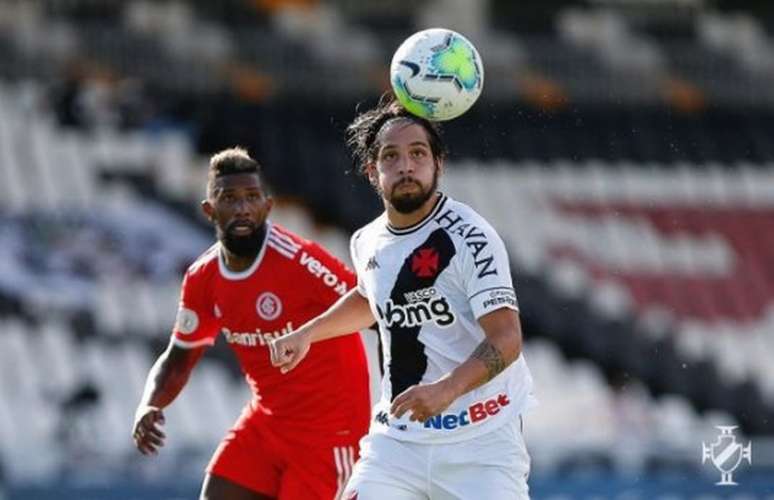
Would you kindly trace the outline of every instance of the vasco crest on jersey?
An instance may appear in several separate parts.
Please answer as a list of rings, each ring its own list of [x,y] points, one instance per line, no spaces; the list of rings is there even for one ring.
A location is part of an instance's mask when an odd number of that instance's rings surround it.
[[[431,247],[418,249],[412,257],[411,260],[411,270],[418,278],[434,278],[438,272],[439,264],[439,253],[435,248]]]

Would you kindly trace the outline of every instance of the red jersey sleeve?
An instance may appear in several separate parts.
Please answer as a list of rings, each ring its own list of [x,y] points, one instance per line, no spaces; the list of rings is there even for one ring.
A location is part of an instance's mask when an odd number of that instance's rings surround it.
[[[309,242],[306,246],[305,251],[301,253],[300,262],[305,272],[309,274],[311,286],[319,300],[326,308],[338,300],[356,285],[356,277],[352,270],[341,261],[316,242]]]
[[[181,289],[181,296],[172,335],[174,343],[180,347],[191,348],[214,344],[217,336],[218,330],[213,301],[208,299],[205,281],[202,273],[193,272],[189,269],[184,277]]]

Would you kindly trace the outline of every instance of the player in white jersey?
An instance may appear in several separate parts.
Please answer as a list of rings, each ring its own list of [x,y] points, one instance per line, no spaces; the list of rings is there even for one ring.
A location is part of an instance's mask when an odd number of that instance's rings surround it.
[[[312,343],[364,328],[378,321],[384,349],[384,372],[381,400],[376,405],[369,435],[361,442],[361,455],[347,487],[345,498],[374,499],[440,499],[451,498],[528,499],[529,459],[521,433],[521,415],[532,403],[532,379],[521,351],[522,339],[516,295],[513,288],[508,258],[503,242],[489,224],[471,208],[436,190],[446,154],[436,125],[408,113],[395,102],[384,101],[374,109],[358,116],[349,128],[350,142],[362,171],[383,198],[386,212],[352,235],[351,250],[359,285],[324,313],[295,332],[272,342],[271,360],[287,373],[305,357]]]

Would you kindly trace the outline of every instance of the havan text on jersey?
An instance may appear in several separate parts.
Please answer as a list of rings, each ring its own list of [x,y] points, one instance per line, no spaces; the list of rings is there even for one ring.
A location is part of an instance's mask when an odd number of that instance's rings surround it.
[[[488,248],[489,242],[484,232],[478,227],[465,221],[463,217],[459,215],[453,210],[449,208],[435,218],[434,221],[450,233],[461,236],[467,247],[471,249],[474,260],[474,264],[478,272],[477,277],[480,279],[489,275],[497,275],[498,271],[494,263],[494,257]]]

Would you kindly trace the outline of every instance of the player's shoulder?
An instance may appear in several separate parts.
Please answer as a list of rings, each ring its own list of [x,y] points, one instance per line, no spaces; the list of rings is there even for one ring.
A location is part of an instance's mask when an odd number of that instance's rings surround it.
[[[296,246],[294,257],[283,267],[283,271],[287,271],[290,278],[286,280],[289,287],[297,287],[301,284],[310,284],[314,282],[321,282],[326,286],[332,289],[340,295],[344,295],[350,286],[354,285],[354,276],[349,268],[328,249],[316,241],[304,238],[277,224],[272,224],[273,231],[269,232],[268,242],[281,252],[288,251],[288,244],[292,241]]]
[[[268,226],[266,241],[267,247],[275,251],[282,256],[292,261],[295,261],[300,251],[304,248],[308,246],[310,242],[297,234],[278,224],[271,222]]]
[[[195,259],[193,263],[190,264],[185,274],[190,277],[197,277],[205,275],[215,266],[218,264],[219,247],[219,243],[215,243]]]
[[[386,214],[382,213],[372,221],[355,231],[350,238],[351,245],[355,247],[359,246],[366,242],[370,241],[379,234],[386,231]]]
[[[320,258],[333,258],[333,254],[328,249],[318,242],[303,237],[276,223],[272,223],[268,238],[268,244],[276,249],[285,251],[283,254],[289,258],[288,251],[292,252],[292,259],[304,264],[305,256],[312,256]],[[297,255],[301,258],[296,259]]]
[[[500,237],[490,222],[468,204],[454,199],[445,195],[445,201],[442,207],[434,217],[434,221],[451,235],[465,239],[469,239],[479,234],[488,237]]]

